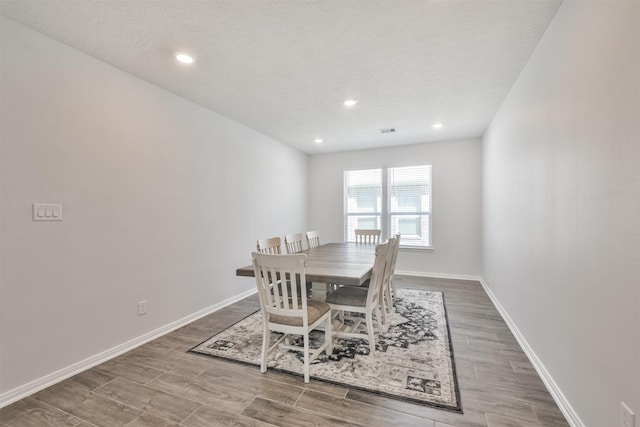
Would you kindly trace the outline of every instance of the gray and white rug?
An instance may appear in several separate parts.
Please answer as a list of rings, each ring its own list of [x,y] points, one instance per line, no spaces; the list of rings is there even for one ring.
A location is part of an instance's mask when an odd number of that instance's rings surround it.
[[[311,378],[400,399],[458,412],[462,412],[443,295],[439,292],[399,289],[395,304],[396,310],[392,316],[388,332],[379,336],[375,354],[370,354],[367,339],[343,339],[335,338],[333,354],[326,356],[323,352],[310,366]],[[192,352],[258,366],[260,362],[262,338],[262,313],[258,311],[190,350]],[[268,369],[303,376],[302,353],[284,349],[269,354]],[[317,348],[323,339],[324,332],[315,330],[311,335],[311,346]],[[272,343],[282,335],[272,332]]]

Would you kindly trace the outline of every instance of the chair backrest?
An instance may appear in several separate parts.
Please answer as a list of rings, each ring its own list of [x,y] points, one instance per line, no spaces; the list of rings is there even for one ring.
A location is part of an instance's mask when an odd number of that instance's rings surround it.
[[[285,316],[291,318],[303,318],[303,325],[308,325],[306,289],[306,278],[305,274],[307,259],[306,254],[276,255],[253,252],[252,257],[254,272],[263,314],[266,320],[270,322],[270,317],[274,315]]]
[[[359,243],[375,244],[379,243],[381,231],[380,229],[355,229],[354,232],[355,232],[356,242]]]
[[[288,254],[292,254],[299,253],[303,251],[303,243],[304,237],[302,233],[296,233],[292,234],[285,235],[285,243],[286,249]]]
[[[274,237],[270,238],[261,240],[257,240],[257,250],[259,253],[274,254],[281,254],[281,241],[280,237]]]
[[[307,241],[309,249],[310,248],[314,248],[320,246],[319,232],[317,231],[308,231],[306,234]]]
[[[393,267],[394,254],[396,247],[396,243],[398,240],[397,235],[388,239],[387,242],[389,246],[387,250],[383,278],[384,284],[383,282],[383,287],[387,285],[391,279],[393,273],[394,265]]]
[[[391,264],[390,277],[392,277],[394,273],[395,269],[396,262],[399,250],[399,247],[401,238],[401,234],[399,233],[394,236],[395,238],[395,243],[393,249],[393,253],[391,261]]]
[[[387,261],[387,253],[391,245],[387,242],[376,245],[375,253],[375,259],[369,286],[367,297],[367,306],[376,302],[381,294],[383,287],[385,275],[385,268]]]

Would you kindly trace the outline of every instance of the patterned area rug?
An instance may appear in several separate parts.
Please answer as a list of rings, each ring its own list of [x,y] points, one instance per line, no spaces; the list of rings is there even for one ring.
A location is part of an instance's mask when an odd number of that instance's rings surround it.
[[[395,304],[396,310],[392,316],[388,332],[379,336],[375,354],[370,355],[367,339],[347,339],[335,338],[333,354],[327,356],[323,353],[310,365],[310,376],[314,379],[347,386],[397,399],[406,400],[456,412],[462,412],[444,301],[442,293],[416,290],[399,289]],[[261,354],[262,334],[262,313],[258,311],[190,350],[192,352],[258,366]],[[303,376],[302,353],[283,349],[270,353],[268,369]],[[311,346],[317,348],[323,339],[324,333],[320,331],[311,333]],[[272,332],[272,343],[282,335]]]

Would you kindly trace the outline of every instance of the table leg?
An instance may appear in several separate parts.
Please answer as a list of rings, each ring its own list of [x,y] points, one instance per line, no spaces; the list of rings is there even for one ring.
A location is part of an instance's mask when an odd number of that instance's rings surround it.
[[[324,302],[326,301],[327,291],[327,286],[325,283],[321,282],[312,282],[311,293],[311,299],[315,301]]]

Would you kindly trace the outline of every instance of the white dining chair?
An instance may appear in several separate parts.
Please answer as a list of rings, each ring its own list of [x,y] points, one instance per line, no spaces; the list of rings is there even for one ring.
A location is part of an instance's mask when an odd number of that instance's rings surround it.
[[[386,318],[394,312],[394,301],[396,293],[394,288],[393,281],[397,257],[398,256],[401,234],[397,234],[388,240],[391,244],[388,259],[388,263],[385,269],[385,277],[383,287],[382,299],[384,307],[386,313],[385,318],[385,326],[386,324]]]
[[[380,298],[384,276],[384,270],[387,259],[386,255],[389,247],[389,243],[377,244],[375,251],[375,259],[370,281],[368,287],[343,286],[330,293],[326,300],[332,311],[332,317],[336,317],[341,321],[341,325],[333,330],[333,337],[358,338],[368,337],[370,353],[375,352],[375,338],[373,324],[374,312],[378,326],[378,332],[383,331],[384,327],[380,304]],[[346,315],[345,312],[364,314],[364,320],[366,324],[366,335],[355,332],[363,319],[359,317]],[[349,320],[349,324],[344,323],[344,319]]]
[[[386,333],[389,327],[389,319],[394,310],[393,300],[395,295],[391,289],[392,283],[392,279],[395,269],[395,262],[400,239],[400,235],[398,234],[386,240],[389,246],[387,251],[381,288],[381,292],[379,302],[381,310],[383,329]],[[369,286],[371,283],[366,283],[362,286]]]
[[[257,250],[259,253],[274,254],[281,254],[281,241],[280,237],[275,237],[266,239],[257,240]]]
[[[380,229],[356,229],[354,230],[356,241],[357,243],[374,244],[378,244],[380,239],[381,231]]]
[[[279,255],[263,254],[254,252],[252,256],[254,272],[260,300],[263,318],[263,341],[260,366],[262,374],[266,372],[268,355],[278,347],[303,352],[304,368],[304,382],[309,383],[309,365],[324,350],[328,356],[333,352],[331,308],[328,304],[306,299],[306,278],[305,274],[307,258],[306,254]],[[316,349],[310,349],[309,332],[320,327],[324,329],[324,343]],[[290,335],[303,335],[303,347],[291,344]],[[274,343],[270,345],[271,330],[285,334]],[[291,284],[283,287],[282,283]]]
[[[318,231],[307,231],[306,233],[307,243],[309,248],[314,248],[320,246],[320,242],[319,233]]]
[[[293,234],[289,234],[285,236],[285,246],[288,254],[292,254],[299,253],[303,251],[303,245],[304,235],[301,233],[295,233]]]
[[[399,242],[399,234],[387,240],[388,245],[383,273],[383,279],[380,292],[379,301],[381,316],[382,330],[387,331],[389,327],[389,319],[394,310],[393,303],[393,296],[390,288],[392,275],[395,268],[394,263],[394,253],[397,247],[397,243]],[[371,286],[371,281],[367,281],[362,285],[364,288]]]

